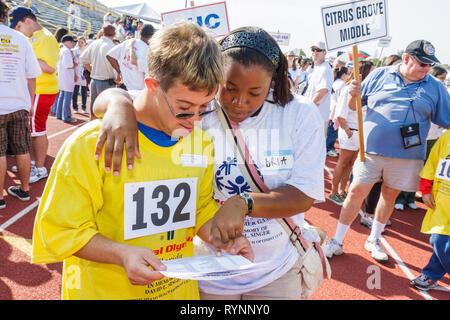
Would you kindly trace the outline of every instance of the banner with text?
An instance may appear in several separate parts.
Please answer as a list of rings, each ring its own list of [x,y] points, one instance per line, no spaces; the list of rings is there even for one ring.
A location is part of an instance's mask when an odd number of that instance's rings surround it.
[[[162,24],[166,26],[181,20],[186,20],[193,21],[216,37],[221,37],[226,35],[230,31],[227,11],[226,2],[219,2],[221,3],[216,3],[183,9],[169,12],[161,13]]]
[[[267,32],[277,41],[278,45],[283,46],[289,46],[290,39],[290,35],[289,33],[271,32]]]
[[[359,0],[335,5],[325,6],[321,8],[325,40],[328,51],[329,51],[388,36],[388,27],[387,0]]]

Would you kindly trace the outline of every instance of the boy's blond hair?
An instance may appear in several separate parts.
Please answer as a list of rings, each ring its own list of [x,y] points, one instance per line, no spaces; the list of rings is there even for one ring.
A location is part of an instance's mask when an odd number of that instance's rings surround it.
[[[206,89],[209,95],[218,89],[219,84],[223,82],[223,76],[221,52],[218,43],[196,24],[186,21],[181,21],[157,31],[152,37],[149,44],[150,48],[147,56],[148,72],[150,76],[158,80],[163,90],[167,91],[172,86],[177,79],[192,90],[201,90]]]

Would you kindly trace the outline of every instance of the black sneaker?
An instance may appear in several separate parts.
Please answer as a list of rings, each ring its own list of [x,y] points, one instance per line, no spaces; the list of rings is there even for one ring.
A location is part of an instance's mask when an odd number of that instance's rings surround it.
[[[29,192],[28,191],[24,191],[19,187],[21,186],[12,186],[8,188],[8,192],[10,195],[15,197],[23,201],[27,201],[30,200]]]
[[[0,209],[4,209],[6,207],[6,203],[4,199],[0,199]]]

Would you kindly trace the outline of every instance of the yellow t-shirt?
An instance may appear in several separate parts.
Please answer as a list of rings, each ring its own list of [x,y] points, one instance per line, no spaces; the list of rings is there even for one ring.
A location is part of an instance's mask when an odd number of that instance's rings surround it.
[[[36,78],[36,94],[57,94],[59,91],[58,81],[56,72],[56,68],[59,56],[59,47],[56,39],[45,27],[40,30],[35,32],[30,38],[31,43],[36,56],[38,60],[42,60],[46,62],[49,66],[55,69],[54,73],[50,74],[42,72],[41,76]]]
[[[423,221],[421,229],[421,233],[434,234],[450,235],[450,130],[445,131],[434,145],[431,151],[428,159],[420,174],[422,178],[435,181],[433,183],[432,194],[435,200],[436,206],[434,210],[428,209]]]
[[[199,299],[197,281],[164,278],[147,286],[137,286],[131,285],[124,269],[117,265],[99,263],[72,256],[79,250],[97,233],[118,242],[152,249],[160,260],[166,260],[193,256],[193,239],[200,227],[214,215],[219,207],[213,199],[213,144],[211,139],[204,131],[197,129],[171,147],[159,147],[139,132],[140,151],[143,159],[136,159],[133,170],[126,169],[126,159],[124,155],[120,176],[105,172],[103,155],[97,162],[93,157],[100,123],[97,119],[84,126],[71,135],[58,153],[43,193],[34,226],[32,263],[50,263],[64,260],[62,287],[62,299]],[[162,223],[163,227],[170,223],[176,226],[175,216],[183,220],[187,214],[195,219],[193,226],[154,233],[145,228],[160,225],[166,213],[171,217]],[[126,235],[131,233],[132,237],[128,239]]]

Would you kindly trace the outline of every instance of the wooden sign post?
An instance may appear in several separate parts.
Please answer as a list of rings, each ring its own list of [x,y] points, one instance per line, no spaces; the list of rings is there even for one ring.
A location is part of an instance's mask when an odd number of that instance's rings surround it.
[[[359,145],[359,149],[360,161],[363,162],[365,161],[365,156],[364,139],[363,130],[362,107],[362,102],[361,97],[359,94],[356,98],[356,103],[357,119],[358,125]],[[353,62],[354,67],[353,72],[355,80],[360,81],[359,65],[358,52],[358,46],[354,45],[352,48]]]
[[[387,0],[353,0],[353,1],[325,6],[321,7],[325,40],[328,51],[339,49],[352,46],[354,70],[354,78],[360,82],[358,51],[358,44],[377,39],[386,38],[388,34]],[[360,161],[365,161],[365,153],[363,129],[361,95],[356,98],[356,106],[358,125]]]

